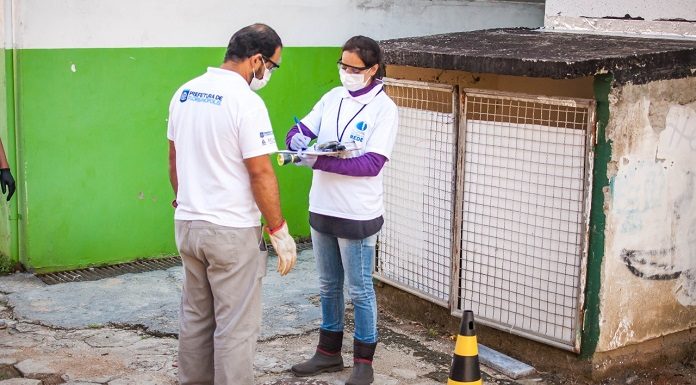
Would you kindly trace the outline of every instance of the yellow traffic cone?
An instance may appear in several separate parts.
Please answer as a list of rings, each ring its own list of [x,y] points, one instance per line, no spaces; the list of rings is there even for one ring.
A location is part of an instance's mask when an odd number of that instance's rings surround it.
[[[456,341],[450,373],[447,385],[482,385],[483,383],[481,376],[478,354],[478,349],[473,311],[467,310],[463,313],[459,334]]]

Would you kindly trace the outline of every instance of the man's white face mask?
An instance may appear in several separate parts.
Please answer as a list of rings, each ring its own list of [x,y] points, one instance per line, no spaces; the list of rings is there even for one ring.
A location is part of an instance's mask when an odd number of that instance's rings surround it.
[[[250,87],[252,91],[257,91],[266,86],[269,81],[271,77],[271,72],[266,66],[265,62],[262,57],[262,66],[264,70],[264,73],[261,79],[256,78],[256,74],[255,71],[252,75],[252,79],[250,83]]]

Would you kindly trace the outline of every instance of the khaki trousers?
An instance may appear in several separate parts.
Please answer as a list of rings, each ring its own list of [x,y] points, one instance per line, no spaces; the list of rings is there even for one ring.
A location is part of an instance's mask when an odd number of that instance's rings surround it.
[[[180,385],[250,385],[254,384],[253,371],[253,362],[261,321],[261,281],[266,271],[267,254],[260,227],[246,228],[233,228],[216,225],[205,221],[185,221],[175,220],[176,242],[184,267],[184,273],[180,314],[178,372]]]

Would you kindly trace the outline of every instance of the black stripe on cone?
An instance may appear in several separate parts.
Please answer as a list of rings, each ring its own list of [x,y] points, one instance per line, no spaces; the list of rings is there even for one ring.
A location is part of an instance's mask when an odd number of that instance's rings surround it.
[[[456,349],[455,347],[449,378],[452,381],[464,383],[475,383],[481,380],[480,364],[478,354],[469,356],[463,356],[456,354]],[[460,326],[459,336],[474,337],[470,343],[477,344],[476,337],[476,330],[474,320],[474,315],[472,311],[466,310],[463,314]],[[477,345],[470,350],[477,352]]]
[[[463,382],[472,382],[480,380],[481,378],[480,368],[478,356],[463,357],[463,356],[454,355],[449,378],[456,381]]]

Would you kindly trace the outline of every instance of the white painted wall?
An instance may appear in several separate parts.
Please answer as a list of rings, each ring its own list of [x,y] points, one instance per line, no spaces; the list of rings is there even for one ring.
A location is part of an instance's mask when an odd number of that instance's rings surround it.
[[[576,17],[594,17],[599,18],[607,16],[616,17],[624,17],[627,13],[632,17],[642,17],[647,21],[651,21],[661,19],[675,19],[679,18],[689,20],[696,20],[696,1],[692,0],[663,0],[659,1],[651,0],[616,0],[608,1],[586,0],[546,0],[546,15],[556,15]]]
[[[5,37],[12,29],[12,24],[8,22],[12,19],[6,16],[11,13],[11,0],[0,0],[0,41],[1,47],[6,48],[11,48],[7,44]],[[9,38],[8,41],[12,41]]]
[[[645,36],[676,37],[681,38],[696,38],[696,0],[619,0],[607,1],[585,0],[546,0],[544,25],[546,29],[560,31],[572,31],[588,33],[623,34],[633,34]],[[645,20],[627,20],[608,19],[604,17],[623,17],[627,14],[634,18],[640,17]],[[674,21],[674,19],[683,19],[688,21]]]
[[[361,34],[380,39],[490,28],[519,26],[542,27],[544,7],[542,3],[517,2],[489,0],[290,0],[281,2],[273,0],[241,1],[219,0],[150,0],[89,1],[79,0],[14,0],[15,6],[17,45],[21,48],[197,47],[214,47],[226,42],[235,30],[255,22],[264,22],[275,28],[287,46],[339,46],[350,36]]]
[[[602,326],[597,351],[608,351],[647,340],[696,327],[696,161],[696,77],[654,82],[644,85],[628,85],[614,90],[610,96],[610,119],[606,135],[612,142],[612,157],[609,167],[610,188],[605,197],[606,229],[600,300],[600,322]]]

